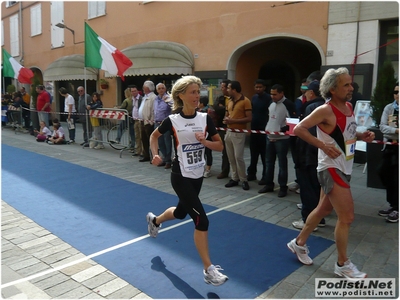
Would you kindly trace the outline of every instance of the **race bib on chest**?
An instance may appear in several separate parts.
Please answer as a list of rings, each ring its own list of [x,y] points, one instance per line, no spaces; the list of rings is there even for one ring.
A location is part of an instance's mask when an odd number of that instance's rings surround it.
[[[204,156],[204,145],[200,143],[195,143],[191,144],[185,144],[181,146],[182,153],[183,159],[183,167],[186,172],[190,172],[200,168],[204,168],[205,163]]]
[[[346,150],[345,157],[346,155],[346,160],[350,160],[354,158],[355,153],[356,139],[351,139],[353,140],[347,140],[345,146],[346,144]]]

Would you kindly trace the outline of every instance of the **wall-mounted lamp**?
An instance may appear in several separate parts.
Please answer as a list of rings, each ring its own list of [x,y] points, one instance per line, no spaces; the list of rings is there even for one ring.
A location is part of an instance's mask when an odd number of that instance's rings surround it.
[[[69,30],[72,33],[73,37],[73,43],[76,44],[83,43],[84,41],[76,43],[75,40],[75,34],[74,30],[68,27],[64,24],[60,23],[57,23],[55,26],[60,28]]]

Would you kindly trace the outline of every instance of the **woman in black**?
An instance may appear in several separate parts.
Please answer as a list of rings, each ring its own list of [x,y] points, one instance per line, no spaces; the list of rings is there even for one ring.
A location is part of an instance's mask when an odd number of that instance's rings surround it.
[[[158,138],[165,133],[171,132],[174,140],[175,156],[172,163],[171,183],[179,198],[178,206],[166,209],[161,215],[157,216],[150,212],[147,215],[148,229],[150,236],[156,237],[163,222],[175,219],[183,219],[189,214],[195,223],[194,238],[195,244],[204,266],[204,279],[207,284],[220,285],[227,281],[228,277],[219,272],[221,266],[214,266],[211,262],[208,249],[208,219],[198,195],[202,185],[205,161],[204,156],[205,147],[215,151],[223,151],[223,144],[210,117],[205,113],[196,112],[200,97],[201,80],[194,76],[185,76],[178,80],[172,88],[172,97],[174,101],[174,109],[175,113],[166,118],[156,130],[151,134],[150,145],[152,153],[158,153]],[[152,160],[153,167],[162,163],[162,158],[156,154]],[[211,135],[211,140],[207,140],[207,135]]]

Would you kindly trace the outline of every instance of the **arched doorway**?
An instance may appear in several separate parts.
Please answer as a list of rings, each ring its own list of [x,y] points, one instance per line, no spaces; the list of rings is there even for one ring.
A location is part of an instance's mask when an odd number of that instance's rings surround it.
[[[236,49],[232,55],[228,64],[229,78],[237,80],[241,83],[244,95],[250,98],[254,94],[253,83],[259,78],[267,81],[267,92],[272,85],[278,83],[284,86],[286,97],[292,100],[299,96],[301,81],[314,71],[319,70],[323,62],[324,57],[322,49],[316,42],[307,37],[301,36],[288,36],[266,36],[243,45]]]

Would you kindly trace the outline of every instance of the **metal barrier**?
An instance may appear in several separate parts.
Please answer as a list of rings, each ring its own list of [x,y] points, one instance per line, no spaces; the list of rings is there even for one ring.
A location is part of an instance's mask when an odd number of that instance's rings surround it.
[[[4,123],[9,126],[11,126],[14,130],[16,135],[17,131],[21,132],[25,132],[24,128],[23,127],[23,121],[22,110],[20,107],[18,108],[12,105],[7,105],[9,106],[2,106],[2,123]]]
[[[96,144],[101,145],[105,143],[109,145],[114,149],[120,151],[120,158],[124,150],[128,150],[131,144],[130,133],[129,135],[131,125],[129,119],[130,119],[128,111],[124,109],[110,108],[99,108],[101,109],[89,110],[89,117],[93,130],[93,136],[89,140],[89,145],[94,145]]]

